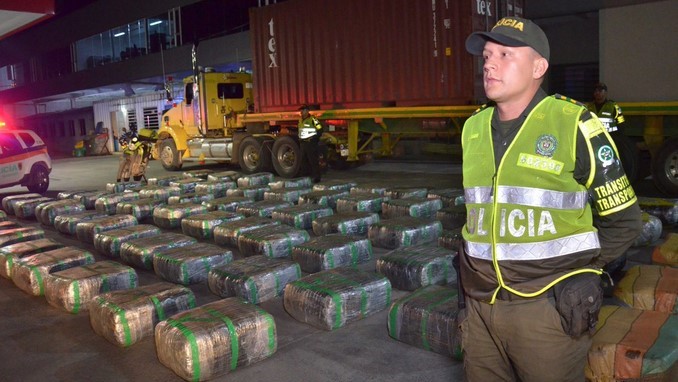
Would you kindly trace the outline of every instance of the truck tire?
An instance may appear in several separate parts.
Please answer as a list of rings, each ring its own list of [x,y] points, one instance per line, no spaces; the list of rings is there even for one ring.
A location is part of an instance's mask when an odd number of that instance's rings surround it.
[[[289,136],[284,136],[276,138],[272,148],[272,164],[275,170],[280,177],[291,178],[296,177],[299,172],[301,165],[301,152],[300,147],[296,140]]]
[[[658,151],[655,156],[652,165],[652,177],[655,184],[658,189],[665,194],[672,197],[678,196],[678,138],[674,138],[665,142]]]
[[[271,163],[271,154],[269,150],[265,145],[263,141],[253,137],[248,137],[243,139],[239,146],[239,161],[241,169],[246,173],[250,174],[254,173],[267,171],[270,167]]]
[[[37,164],[32,167],[30,174],[30,184],[27,185],[28,190],[33,193],[44,194],[47,190],[49,186],[49,173],[48,169],[44,165]]]
[[[640,178],[640,154],[635,142],[626,136],[619,133],[613,133],[612,136],[618,151],[626,175],[630,183],[633,184]]]
[[[182,165],[180,158],[180,153],[177,149],[173,139],[165,139],[160,142],[158,151],[159,153],[159,158],[164,168],[169,171],[176,171],[181,169]]]

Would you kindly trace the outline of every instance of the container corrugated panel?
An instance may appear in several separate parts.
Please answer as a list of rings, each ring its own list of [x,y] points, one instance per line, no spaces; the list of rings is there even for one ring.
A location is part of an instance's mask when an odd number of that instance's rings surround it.
[[[471,33],[472,1],[388,0],[307,0],[286,2],[250,10],[250,26],[252,33],[253,70],[255,77],[255,102],[260,112],[291,110],[291,106],[304,103],[319,104],[322,109],[361,107],[440,105],[459,105],[470,104],[473,96],[473,60],[464,47],[465,38]]]

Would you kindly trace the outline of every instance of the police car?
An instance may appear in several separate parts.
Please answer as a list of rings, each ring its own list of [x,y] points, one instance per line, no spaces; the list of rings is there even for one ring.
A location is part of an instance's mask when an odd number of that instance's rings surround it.
[[[49,175],[52,169],[52,163],[45,143],[36,133],[30,130],[21,130],[9,129],[4,123],[0,121],[0,189],[17,185],[26,186],[30,192],[42,194],[47,191],[49,184]]]

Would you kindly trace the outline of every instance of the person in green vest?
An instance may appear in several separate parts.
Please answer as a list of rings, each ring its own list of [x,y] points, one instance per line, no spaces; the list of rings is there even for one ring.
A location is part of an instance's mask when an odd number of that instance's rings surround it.
[[[614,134],[619,131],[619,127],[625,120],[620,107],[612,100],[608,99],[607,93],[608,89],[606,84],[600,82],[595,84],[593,94],[593,102],[589,102],[587,105],[588,110],[596,114],[596,115],[601,121],[609,133]]]
[[[321,177],[319,153],[319,144],[320,138],[323,132],[323,127],[319,120],[314,116],[310,114],[310,107],[304,103],[299,109],[301,113],[301,117],[298,123],[298,137],[299,137],[302,160],[301,159],[302,166],[306,166],[309,170],[314,183],[321,182]]]
[[[532,21],[517,17],[504,17],[490,31],[472,33],[466,40],[467,52],[483,57],[483,86],[489,102],[477,110],[466,122],[462,130],[463,176],[467,221],[462,230],[463,241],[459,257],[464,309],[459,313],[466,380],[471,381],[583,381],[585,363],[602,298],[601,277],[603,267],[626,251],[643,228],[636,194],[627,179],[612,140],[601,123],[581,103],[560,95],[549,96],[540,88],[549,67],[550,46],[543,30]]]

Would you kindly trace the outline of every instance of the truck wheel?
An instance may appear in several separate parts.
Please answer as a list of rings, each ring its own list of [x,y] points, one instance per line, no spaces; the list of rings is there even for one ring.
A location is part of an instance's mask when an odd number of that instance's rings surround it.
[[[40,165],[34,165],[30,173],[30,184],[26,186],[30,192],[35,193],[42,194],[46,192],[49,186],[49,172],[44,166]]]
[[[169,171],[176,171],[181,169],[182,165],[180,158],[180,154],[176,147],[176,145],[172,139],[165,139],[160,142],[158,152],[159,150],[159,158],[164,168]]]
[[[272,148],[272,163],[274,168],[278,175],[287,178],[292,178],[298,175],[301,164],[301,151],[299,145],[292,137],[287,136],[283,136],[276,139]]]
[[[252,137],[248,137],[243,139],[239,147],[239,161],[241,169],[246,173],[250,174],[252,173],[263,172],[270,168],[271,158],[271,153],[265,146],[262,141]]]
[[[658,151],[654,158],[652,166],[652,178],[657,188],[662,192],[669,196],[678,196],[678,138],[674,138],[665,142]]]
[[[619,133],[613,133],[612,137],[619,153],[623,168],[630,183],[633,184],[639,179],[640,171],[640,154],[635,142],[626,136],[622,135]]]

